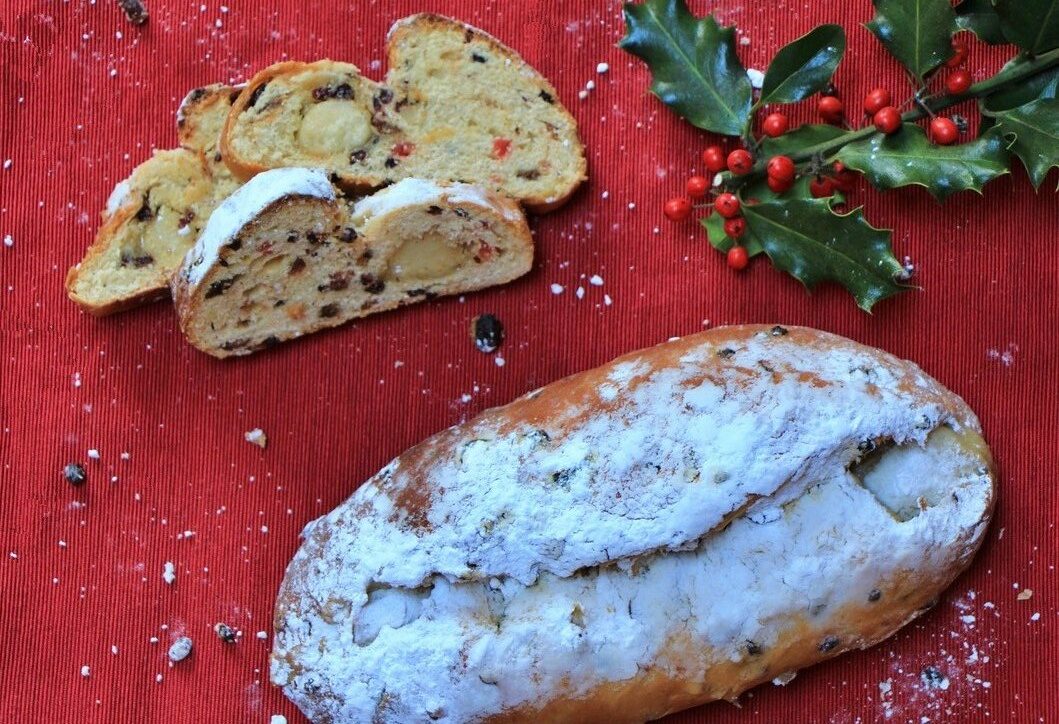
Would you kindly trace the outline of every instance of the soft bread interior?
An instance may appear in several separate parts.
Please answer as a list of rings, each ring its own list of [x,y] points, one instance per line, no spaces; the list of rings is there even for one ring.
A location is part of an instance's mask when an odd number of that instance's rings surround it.
[[[69,295],[78,303],[91,307],[137,296],[152,289],[166,295],[168,276],[180,263],[184,255],[193,244],[213,205],[211,177],[200,152],[184,149],[157,152],[116,189],[110,204],[109,215],[100,231],[96,242],[79,267],[72,270],[68,282]]]
[[[509,281],[527,272],[532,262],[532,248],[521,217],[518,225],[483,206],[451,199],[411,206],[401,204],[378,211],[356,211],[343,200],[337,210],[326,201],[298,198],[271,206],[240,233],[237,247],[223,250],[223,265],[205,279],[186,306],[195,310],[186,317],[185,330],[195,345],[215,355],[243,354],[375,312],[447,294],[465,292]]]

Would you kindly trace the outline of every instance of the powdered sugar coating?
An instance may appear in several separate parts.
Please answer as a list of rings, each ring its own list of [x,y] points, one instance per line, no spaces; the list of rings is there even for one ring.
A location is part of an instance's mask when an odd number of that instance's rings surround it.
[[[269,170],[257,175],[237,190],[213,212],[195,244],[186,256],[178,273],[191,289],[197,285],[218,260],[221,247],[230,241],[245,226],[272,204],[284,198],[293,197],[313,197],[331,201],[336,199],[335,191],[326,174],[321,170],[289,167]]]
[[[352,217],[355,224],[360,225],[372,218],[380,217],[388,213],[416,205],[440,204],[445,202],[457,204],[462,203],[479,206],[494,211],[510,221],[518,221],[522,216],[514,204],[501,204],[482,187],[461,183],[441,183],[418,178],[406,178],[358,201],[353,208]]]
[[[693,678],[718,660],[743,661],[748,640],[766,648],[784,636],[794,611],[830,612],[868,598],[870,590],[898,571],[913,571],[939,586],[942,571],[966,565],[984,530],[992,495],[991,475],[977,456],[925,444],[934,430],[977,430],[977,421],[964,404],[914,366],[826,334],[814,345],[802,329],[787,334],[739,331],[703,335],[621,360],[591,375],[592,388],[548,388],[531,399],[553,412],[534,425],[505,407],[425,442],[389,465],[338,509],[310,526],[281,593],[272,676],[310,716],[344,721],[471,721],[562,695],[581,698],[603,683],[627,680],[658,663],[668,641],[684,635],[710,649],[680,662]],[[861,482],[847,471],[866,441],[881,438],[904,445]],[[910,497],[917,508],[907,521],[894,516]],[[840,641],[844,649],[864,642]]]

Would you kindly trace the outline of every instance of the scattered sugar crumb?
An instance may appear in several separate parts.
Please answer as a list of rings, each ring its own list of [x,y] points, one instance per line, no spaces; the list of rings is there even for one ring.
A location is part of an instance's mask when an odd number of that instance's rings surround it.
[[[760,70],[753,68],[751,68],[746,71],[752,86],[755,89],[762,89],[764,78],[764,73]]]
[[[583,299],[585,295],[585,290],[583,286],[578,286],[575,292],[575,296],[579,299]]]
[[[609,294],[604,294],[604,298],[603,298],[605,307],[606,306],[611,306],[613,303],[613,301]]]
[[[161,683],[163,680],[163,676],[161,673],[157,673],[155,677],[156,684],[157,683]]]
[[[1041,616],[1040,612],[1036,612],[1031,615],[1030,620],[1031,621],[1035,622],[1039,620]]]
[[[7,247],[13,247],[14,243],[14,240],[11,234],[6,234],[3,239],[3,244]]]
[[[117,645],[112,645],[111,647],[111,651],[112,655],[118,655],[119,651],[119,649]]]
[[[82,380],[80,372],[74,372],[72,375],[72,383],[73,387],[78,388],[82,386]]]
[[[280,714],[273,714],[270,720],[270,724],[287,724],[287,720],[285,716]]]
[[[578,94],[578,99],[583,100],[587,99],[587,98],[589,94],[587,90],[580,90]]]
[[[100,454],[98,450],[93,448],[88,450],[87,453],[88,458],[94,460],[100,460]]]
[[[604,282],[603,278],[597,274],[593,274],[589,279],[589,283],[594,286],[603,286]]]
[[[1013,365],[1015,360],[1015,354],[1019,351],[1019,347],[1015,342],[1010,342],[1003,350],[995,348],[991,348],[987,350],[986,355],[989,360],[1001,363],[1004,367],[1009,367]]]
[[[256,633],[256,638],[260,640],[266,640],[268,637],[267,631],[261,630]]]
[[[608,63],[604,62],[601,62],[597,64],[596,70],[597,74],[606,74],[610,68]]]
[[[80,676],[87,678],[90,676],[90,669],[89,665],[82,665],[80,669]]]
[[[256,428],[243,434],[246,441],[263,449],[267,447],[267,437],[263,430],[259,428]]]
[[[193,647],[192,639],[186,636],[181,636],[173,642],[169,649],[167,654],[170,661],[175,662],[180,662],[189,656]]]
[[[499,367],[503,367],[506,363],[506,361],[503,357],[499,356],[495,356],[494,359],[495,364]]]
[[[162,576],[163,579],[167,585],[172,585],[176,579],[176,572],[174,564],[167,560],[164,564]]]
[[[563,286],[557,283],[552,283],[550,286],[551,293],[557,295],[562,294],[564,290]]]

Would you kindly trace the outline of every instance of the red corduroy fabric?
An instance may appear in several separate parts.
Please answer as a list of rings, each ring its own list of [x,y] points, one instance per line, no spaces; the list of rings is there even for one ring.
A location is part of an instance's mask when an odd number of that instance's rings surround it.
[[[624,31],[619,3],[609,0],[278,2],[147,0],[152,19],[143,29],[129,25],[113,0],[6,1],[0,11],[3,76],[0,104],[0,234],[13,242],[0,247],[2,370],[0,457],[0,712],[18,722],[267,722],[273,713],[303,719],[267,679],[270,621],[275,592],[304,524],[331,509],[396,453],[441,429],[548,382],[667,338],[733,322],[808,324],[908,357],[967,399],[981,417],[1001,472],[999,507],[983,551],[932,612],[882,645],[803,672],[786,688],[765,685],[743,697],[741,709],[722,703],[671,717],[672,722],[791,722],[946,721],[1045,721],[1059,714],[1055,472],[1059,465],[1059,343],[1059,212],[1053,172],[1037,197],[1021,171],[940,206],[922,190],[854,193],[876,225],[894,227],[896,254],[914,259],[921,290],[881,303],[869,317],[836,287],[811,294],[760,259],[745,274],[732,274],[693,222],[676,225],[661,217],[663,200],[679,193],[710,138],[681,121],[647,93],[647,69],[615,46]],[[350,61],[379,78],[385,32],[393,20],[418,10],[447,13],[495,33],[551,79],[582,127],[592,178],[563,211],[534,220],[538,253],[533,273],[503,288],[387,313],[243,360],[219,362],[185,345],[166,303],[102,320],[83,315],[65,296],[62,279],[90,242],[107,195],[151,150],[175,145],[174,108],[189,88],[219,80],[239,81],[275,60],[330,57]],[[836,81],[854,115],[866,90],[883,83],[905,92],[902,72],[861,25],[872,14],[869,0],[709,2],[725,24],[736,23],[749,43],[738,48],[748,66],[762,68],[780,45],[827,21],[845,26],[850,46]],[[471,318],[488,310],[506,324],[505,365],[475,350],[467,332]],[[165,649],[182,632],[196,642],[192,657],[170,668]],[[972,42],[970,69],[996,69],[1003,54]],[[62,481],[63,464],[82,461],[90,480],[79,490]],[[222,645],[210,628],[220,620],[244,632],[237,644]],[[929,665],[948,678],[948,689],[925,687],[920,674]],[[265,451],[244,442],[244,432],[261,427],[269,438]],[[791,111],[799,123],[812,117],[807,103]],[[162,581],[165,562],[175,564],[176,582]],[[582,101],[577,94],[592,79],[597,87]]]

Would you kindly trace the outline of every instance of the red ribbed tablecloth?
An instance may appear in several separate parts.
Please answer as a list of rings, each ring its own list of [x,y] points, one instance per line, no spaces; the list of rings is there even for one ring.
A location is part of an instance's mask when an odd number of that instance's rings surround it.
[[[870,317],[837,288],[806,291],[761,260],[743,275],[732,274],[693,224],[675,225],[661,218],[662,200],[679,192],[708,138],[674,116],[645,91],[650,78],[642,64],[615,47],[624,30],[618,1],[279,1],[147,0],[151,19],[142,29],[128,23],[113,0],[5,1],[2,13],[3,80],[0,113],[0,302],[3,334],[0,457],[0,710],[10,722],[267,722],[273,713],[303,719],[266,678],[274,594],[304,524],[334,507],[385,462],[425,436],[557,378],[668,338],[731,322],[810,324],[910,358],[967,399],[981,418],[1002,472],[999,510],[981,554],[932,612],[881,646],[806,671],[785,688],[765,685],[743,697],[741,709],[722,702],[671,718],[672,722],[1052,721],[1059,712],[1059,622],[1056,605],[1059,334],[1059,212],[1053,172],[1037,197],[1020,171],[989,186],[984,198],[964,193],[941,207],[921,190],[856,194],[873,223],[894,227],[897,256],[911,255],[923,290],[881,303]],[[86,316],[64,297],[63,275],[89,245],[108,192],[153,149],[175,145],[174,109],[189,88],[215,81],[240,81],[275,60],[332,57],[381,77],[384,35],[393,20],[416,11],[439,11],[480,26],[517,49],[554,83],[578,121],[588,150],[591,180],[563,211],[534,220],[538,256],[533,273],[506,287],[384,314],[240,361],[219,362],[187,346],[166,303],[102,320]],[[872,14],[869,0],[693,3],[742,28],[746,65],[762,68],[779,45],[828,20],[846,27],[851,44],[836,81],[851,107],[875,84],[903,85],[899,69],[861,25]],[[476,352],[467,332],[470,319],[489,310],[507,325],[502,360]],[[180,633],[195,641],[192,657],[171,668],[165,650]],[[1001,54],[973,43],[970,68],[993,69]],[[62,467],[83,462],[90,481],[78,490],[63,482]],[[224,646],[210,628],[221,620],[243,632],[240,642]],[[947,688],[928,688],[920,676],[931,665],[947,677]],[[269,437],[264,451],[243,440],[256,427]],[[162,581],[165,562],[175,565],[175,583]],[[591,79],[597,85],[583,101],[577,95]]]

